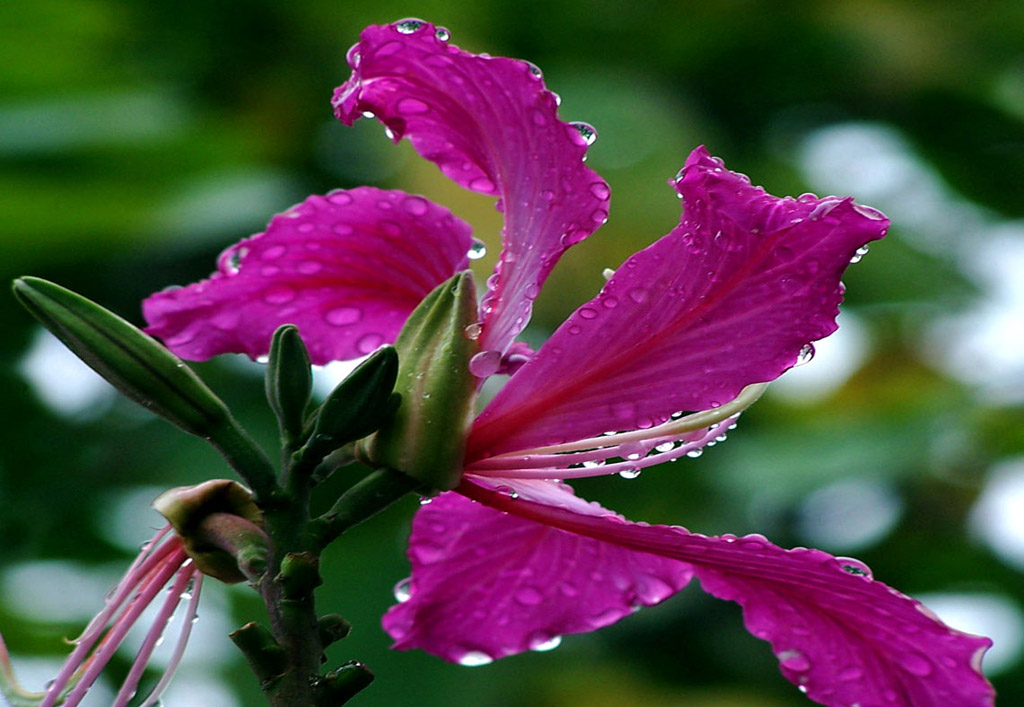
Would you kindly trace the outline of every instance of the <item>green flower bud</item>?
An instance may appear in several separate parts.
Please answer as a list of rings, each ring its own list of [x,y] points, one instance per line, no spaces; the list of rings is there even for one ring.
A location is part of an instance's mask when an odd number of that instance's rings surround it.
[[[393,394],[399,363],[395,348],[385,345],[361,364],[330,393],[316,413],[316,420],[313,431],[303,448],[296,453],[301,466],[318,463],[328,455],[349,443],[362,438],[374,432],[392,416],[398,405],[398,397]]]
[[[23,306],[80,358],[126,396],[188,432],[204,437],[211,437],[228,424],[230,417],[225,405],[182,361],[154,339],[120,317],[97,304],[56,284],[35,277],[24,277],[14,281],[13,291]]]
[[[477,321],[476,295],[471,273],[467,271],[458,274],[432,291],[411,314],[395,344],[399,358],[398,378],[395,389],[401,396],[401,403],[393,418],[358,449],[374,466],[395,468],[432,489],[447,490],[456,487],[461,476],[467,431],[471,415],[477,380],[469,371],[469,360],[479,351],[476,341],[466,335],[466,328]]]
[[[230,584],[245,581],[257,582],[266,569],[269,540],[263,528],[263,518],[249,491],[236,482],[228,480],[211,480],[195,486],[174,488],[161,494],[153,503],[153,507],[171,523],[197,568],[205,574]]]
[[[310,400],[312,381],[309,355],[296,327],[292,325],[284,325],[276,330],[270,348],[266,373],[266,393],[268,401],[278,420],[283,438],[288,442],[301,438],[305,420],[305,412]]]

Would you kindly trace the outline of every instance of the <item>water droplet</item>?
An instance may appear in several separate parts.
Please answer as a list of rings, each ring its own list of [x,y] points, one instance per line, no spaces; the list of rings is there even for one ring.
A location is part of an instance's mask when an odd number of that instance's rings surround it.
[[[396,106],[396,110],[401,114],[406,115],[421,115],[431,111],[428,104],[416,98],[407,97],[400,100]]]
[[[898,659],[901,666],[908,672],[919,677],[926,677],[933,672],[933,665],[926,657],[918,653],[912,652],[908,652]]]
[[[473,323],[466,326],[464,330],[464,336],[470,340],[477,340],[482,332],[482,325],[479,323]]]
[[[422,506],[428,505],[432,502],[432,498],[427,496],[426,496],[419,498],[419,504]]]
[[[531,62],[525,60],[525,64],[530,75],[535,79],[541,79],[543,75],[541,69],[537,66]]]
[[[634,467],[624,469],[619,472],[619,477],[630,480],[640,477],[641,470]]]
[[[688,458],[696,458],[700,457],[703,453],[703,449],[697,448],[698,449],[692,449],[685,453]]]
[[[360,321],[363,314],[361,310],[351,307],[337,307],[328,311],[325,315],[326,322],[334,326],[348,326],[356,323]]]
[[[435,30],[435,36],[439,41],[444,42],[449,41],[451,36],[450,32],[447,28],[443,27],[437,27]]]
[[[570,122],[568,125],[573,129],[575,137],[580,144],[587,146],[593,145],[597,138],[597,132],[592,126],[584,122]]]
[[[595,461],[586,461],[582,462],[582,468],[597,468],[603,466],[605,462],[599,460]]]
[[[537,588],[530,586],[524,586],[515,590],[513,594],[514,599],[519,603],[526,606],[535,606],[539,604],[543,601],[543,594]]]
[[[656,445],[655,450],[658,452],[663,453],[672,451],[675,447],[675,444],[672,442],[667,442]]]
[[[594,309],[589,307],[584,307],[579,310],[578,314],[581,318],[589,320],[594,319],[598,316],[598,312]]]
[[[260,258],[263,260],[272,260],[277,259],[284,255],[287,251],[286,247],[282,245],[276,245],[268,248],[260,253]]]
[[[854,254],[851,258],[849,262],[851,264],[856,264],[860,262],[863,258],[870,250],[870,247],[867,243],[856,250]]]
[[[379,334],[373,333],[369,333],[360,338],[356,344],[357,351],[362,354],[370,354],[383,344],[384,338]]]
[[[403,205],[404,209],[409,213],[415,216],[424,216],[428,211],[428,203],[423,197],[415,196],[409,196],[404,200]]]
[[[488,177],[477,177],[470,182],[468,186],[471,190],[480,192],[482,193],[491,194],[495,193],[496,189],[494,184]]]
[[[427,24],[421,20],[411,18],[397,22],[393,25],[397,32],[408,35],[418,31]]]
[[[843,557],[839,557],[837,560],[841,569],[845,572],[852,575],[857,576],[869,581],[874,578],[870,569],[865,563],[853,558]]]
[[[467,252],[467,257],[471,260],[478,260],[486,256],[487,251],[486,246],[483,242],[475,238],[470,248]]]
[[[332,192],[327,195],[328,200],[332,203],[338,205],[346,205],[353,202],[353,197],[345,191],[338,190]]]
[[[854,666],[843,669],[838,675],[839,680],[844,681],[849,681],[856,680],[862,677],[863,673],[862,669],[856,666]]]
[[[802,366],[810,362],[813,358],[815,354],[815,349],[812,343],[808,343],[803,346],[799,352],[794,367]]]
[[[481,651],[470,650],[464,653],[457,661],[461,666],[474,667],[486,665],[493,662],[493,658],[489,655]]]
[[[500,367],[502,355],[499,351],[490,350],[478,353],[471,358],[468,365],[471,373],[475,376],[481,378],[485,378],[495,374]]]
[[[608,199],[610,195],[610,190],[607,184],[602,181],[591,183],[589,188],[591,193],[596,197],[602,200]]]
[[[394,587],[393,591],[395,599],[400,603],[404,603],[410,599],[412,595],[411,587],[412,581],[411,577],[407,577],[407,578],[400,580]]]
[[[369,119],[373,119],[375,118],[375,114],[371,111],[363,111],[362,114],[363,118]]]
[[[562,637],[555,635],[553,636],[544,632],[537,632],[530,637],[528,644],[530,649],[537,652],[543,652],[552,650],[561,645]]]
[[[787,650],[777,654],[781,667],[794,671],[801,672],[809,670],[811,666],[810,662],[804,654],[797,650]]]
[[[240,267],[241,261],[247,251],[245,248],[240,248],[231,252],[229,256],[226,260],[226,267],[229,274],[234,274],[238,272]]]
[[[264,301],[268,304],[275,305],[281,305],[289,302],[295,298],[296,293],[293,288],[285,286],[273,287],[265,293],[263,297]]]
[[[346,54],[346,60],[350,67],[357,68],[361,61],[361,54],[359,50],[360,45],[357,43],[350,47]]]
[[[886,218],[884,214],[876,209],[865,205],[853,204],[853,209],[870,220],[885,220]]]

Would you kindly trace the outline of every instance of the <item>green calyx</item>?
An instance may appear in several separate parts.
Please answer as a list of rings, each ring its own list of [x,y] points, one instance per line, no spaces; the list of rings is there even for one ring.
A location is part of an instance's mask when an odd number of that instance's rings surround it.
[[[466,271],[456,275],[432,291],[411,314],[395,344],[399,360],[398,375],[395,391],[401,395],[401,403],[392,419],[368,440],[360,444],[359,451],[373,466],[395,468],[433,490],[447,490],[456,487],[461,475],[466,439],[477,381],[469,370],[469,361],[479,350],[476,340],[466,335],[467,328],[477,320],[476,295],[471,273]]]
[[[287,446],[301,437],[305,422],[305,412],[310,400],[312,388],[312,374],[308,352],[295,325],[283,325],[274,334],[269,352],[265,386],[268,401],[278,420],[282,438]]]
[[[154,501],[153,507],[171,523],[196,567],[205,574],[230,584],[246,581],[257,582],[266,569],[270,542],[264,530],[262,513],[253,501],[251,493],[238,483],[228,480],[211,480],[195,486],[174,488],[165,492]]]

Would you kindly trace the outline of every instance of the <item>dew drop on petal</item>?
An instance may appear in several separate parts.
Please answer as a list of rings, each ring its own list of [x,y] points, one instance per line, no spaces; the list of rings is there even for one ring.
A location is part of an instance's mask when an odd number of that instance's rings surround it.
[[[467,257],[471,260],[478,260],[486,256],[487,251],[486,246],[483,242],[477,239],[474,239],[470,248],[467,253]]]
[[[326,312],[325,319],[328,324],[335,326],[348,326],[359,322],[362,318],[363,312],[357,308],[349,307],[336,307]]]
[[[424,198],[417,196],[408,196],[403,203],[404,210],[415,216],[424,216],[428,211],[428,206],[427,202]]]
[[[267,304],[276,305],[286,304],[295,298],[296,293],[293,288],[285,286],[275,287],[269,290],[264,294],[263,299]]]
[[[870,246],[866,244],[856,250],[854,254],[851,258],[849,262],[851,264],[856,264],[860,262],[863,258],[870,250]]]
[[[607,184],[602,181],[591,183],[589,188],[591,193],[596,197],[603,200],[609,199],[610,194],[610,190]]]
[[[463,331],[465,338],[471,340],[477,340],[482,332],[482,326],[479,322],[475,322],[466,326]]]
[[[530,638],[528,643],[530,650],[538,652],[543,652],[552,650],[561,645],[562,637],[557,635],[553,636],[544,632],[540,631],[533,634]]]
[[[451,36],[450,32],[447,28],[443,27],[436,27],[435,32],[435,37],[440,41],[445,42],[449,41]]]
[[[421,115],[431,111],[428,104],[416,98],[407,97],[400,100],[396,106],[396,110],[401,114],[406,115]]]
[[[397,32],[408,35],[416,32],[422,28],[426,23],[421,20],[410,18],[395,23],[394,27]]]
[[[514,599],[519,603],[525,606],[535,606],[539,604],[543,601],[543,596],[541,592],[534,587],[528,586],[517,588],[513,595]]]
[[[808,343],[803,346],[799,352],[794,367],[802,366],[810,362],[813,358],[815,354],[815,349],[813,344]]]
[[[460,665],[470,667],[475,667],[489,664],[493,662],[493,658],[489,655],[481,651],[470,650],[464,653],[457,661]]]
[[[687,452],[686,451],[686,456],[690,458],[698,458],[703,454],[703,450],[699,448],[693,449]]]
[[[883,213],[872,207],[855,203],[852,205],[854,210],[869,219],[874,220],[883,220],[886,218]]]
[[[356,345],[357,350],[362,354],[368,354],[373,352],[383,344],[384,338],[380,334],[374,333],[369,333],[360,338],[357,342]]]
[[[468,365],[471,373],[476,377],[483,378],[493,375],[499,370],[501,362],[501,352],[493,350],[479,352],[471,358]]]
[[[641,470],[636,468],[628,468],[622,470],[618,472],[620,477],[629,480],[634,479],[639,477],[641,473]]]
[[[407,578],[400,580],[394,587],[393,591],[395,599],[400,603],[404,603],[410,599],[412,595],[411,588],[412,581],[411,577],[407,577]]]
[[[907,652],[898,659],[901,666],[908,672],[919,677],[926,677],[933,672],[933,664],[924,656],[915,652]]]
[[[598,316],[598,312],[594,309],[589,307],[584,307],[579,310],[579,316],[584,319],[594,319]]]
[[[809,670],[811,666],[810,662],[804,654],[797,650],[786,650],[777,655],[782,667],[793,671],[802,672]]]
[[[587,146],[593,145],[597,138],[597,131],[590,125],[583,122],[570,122],[568,125],[572,128],[575,134],[575,139],[581,144]]]

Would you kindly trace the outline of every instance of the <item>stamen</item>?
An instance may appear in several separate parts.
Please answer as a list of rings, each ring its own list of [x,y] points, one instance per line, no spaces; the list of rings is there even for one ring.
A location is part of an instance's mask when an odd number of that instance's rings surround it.
[[[544,469],[559,472],[553,475],[549,473],[545,478],[568,478],[597,475],[589,468],[586,473],[567,474],[578,470],[566,468],[572,465],[605,460],[615,456],[624,457],[639,452],[645,455],[653,448],[669,442],[685,441],[688,451],[692,451],[690,436],[695,432],[706,443],[725,430],[719,429],[723,421],[735,418],[762,395],[769,384],[764,383],[748,386],[734,399],[724,405],[671,420],[651,428],[621,432],[564,443],[505,453],[478,460],[470,464],[467,471],[484,476],[512,476],[506,472]],[[718,429],[718,434],[708,439],[703,430]]]
[[[63,703],[64,707],[76,707],[109,661],[131,627],[154,598],[187,559],[187,555],[181,546],[177,545],[169,559],[152,571],[143,581],[142,589],[135,594],[101,641],[96,652],[84,660],[96,641],[95,637],[82,641],[75,649],[46,693],[39,707],[53,707],[59,697],[80,664],[87,663],[88,667]]]
[[[182,599],[182,594],[190,582],[192,573],[190,560],[180,568],[174,582],[168,590],[169,594],[154,619],[151,626],[115,699],[112,707],[126,707],[136,691],[139,682],[151,657]]]
[[[573,467],[565,466],[564,460],[578,455],[544,455],[545,460],[558,460],[557,465],[539,466],[520,465],[513,468],[504,468],[500,470],[480,469],[473,465],[467,469],[467,473],[484,477],[546,479],[559,479],[582,478],[615,474],[623,471],[635,472],[648,467],[677,459],[697,450],[716,440],[736,420],[737,415],[708,428],[698,437],[670,450],[653,454],[646,453],[655,446],[656,440],[652,440],[639,449],[644,456],[636,459],[608,464]],[[608,449],[596,450],[605,458],[622,455],[610,453]],[[526,464],[539,463],[540,457],[533,457]]]
[[[194,581],[192,595],[183,618],[182,628],[170,660],[161,678],[140,707],[155,707],[163,693],[166,689],[181,662],[193,626],[197,617],[197,609],[203,578],[203,574],[193,569],[191,574]]]

